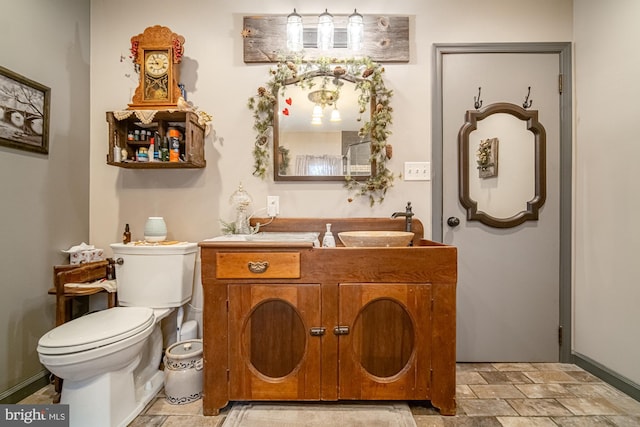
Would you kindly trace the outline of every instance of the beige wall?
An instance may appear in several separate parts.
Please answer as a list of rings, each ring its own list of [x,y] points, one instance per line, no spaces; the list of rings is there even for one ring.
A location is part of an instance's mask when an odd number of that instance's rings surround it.
[[[416,215],[429,227],[431,212],[431,188],[429,182],[404,182],[398,179],[383,204],[370,208],[366,199],[347,202],[348,194],[340,182],[303,184],[263,181],[252,176],[252,117],[246,106],[247,100],[268,78],[268,65],[246,65],[242,59],[242,16],[252,14],[289,13],[295,6],[300,13],[320,13],[310,6],[278,0],[270,2],[192,0],[176,9],[165,20],[143,13],[152,3],[156,9],[174,9],[176,3],[164,0],[130,2],[125,0],[92,1],[92,13],[91,216],[91,241],[102,246],[118,240],[125,223],[130,223],[134,239],[141,237],[145,218],[151,215],[165,216],[171,238],[196,241],[216,235],[220,232],[219,218],[229,222],[234,216],[227,199],[241,182],[254,199],[254,210],[266,207],[266,195],[279,195],[282,216],[385,216],[402,209],[411,199]],[[404,161],[431,160],[431,88],[432,44],[438,42],[564,41],[571,39],[571,1],[540,0],[523,15],[522,7],[509,0],[494,0],[480,4],[467,1],[403,1],[392,2],[373,1],[358,10],[362,13],[387,13],[411,16],[411,63],[385,65],[387,86],[394,90],[394,120],[390,142],[394,147],[394,156],[388,167],[397,175],[402,173]],[[107,130],[104,111],[125,108],[135,83],[123,75],[131,71],[129,66],[118,61],[120,54],[127,55],[130,37],[155,24],[165,25],[185,37],[185,59],[182,69],[190,100],[214,116],[215,134],[206,139],[207,168],[203,170],[175,171],[122,170],[105,164]],[[321,5],[336,13],[350,13],[353,7],[336,0],[328,0]]]
[[[637,19],[640,15],[640,3],[635,0],[618,0],[606,3],[595,0],[574,0],[576,93],[575,121],[576,125],[575,164],[574,334],[573,347],[576,352],[640,384],[640,341],[638,337],[640,290],[640,265],[639,261],[640,229],[636,215],[640,210],[638,183],[640,179],[640,142],[637,123],[640,112],[638,101],[640,97],[640,60],[637,54],[640,32]]]
[[[307,3],[204,0],[192,0],[178,4],[167,0],[91,0],[91,20],[86,0],[24,0],[3,6],[0,29],[13,36],[0,38],[2,65],[52,87],[51,151],[48,158],[0,148],[2,242],[0,261],[3,295],[0,304],[0,318],[7,326],[0,334],[0,393],[6,393],[41,372],[35,349],[38,337],[53,323],[52,299],[47,296],[51,264],[63,261],[59,250],[84,240],[105,248],[120,238],[125,222],[132,225],[134,238],[139,238],[146,216],[165,215],[172,237],[196,241],[219,233],[219,219],[229,220],[233,215],[227,200],[241,180],[254,197],[256,208],[264,207],[266,194],[280,195],[283,216],[385,216],[412,201],[419,218],[429,225],[431,212],[430,182],[396,182],[383,205],[370,208],[365,202],[346,203],[347,193],[338,183],[321,184],[275,183],[251,177],[251,117],[245,102],[267,78],[268,66],[243,64],[240,33],[243,14],[288,13],[294,6],[302,13],[317,13]],[[388,86],[395,91],[393,136],[394,157],[388,166],[398,174],[406,160],[430,160],[432,57],[432,44],[457,42],[568,41],[575,40],[575,80],[576,94],[574,188],[575,219],[574,226],[574,350],[640,384],[638,342],[627,338],[639,321],[634,301],[639,301],[635,255],[639,238],[633,215],[638,210],[635,184],[637,149],[634,133],[639,64],[634,53],[639,35],[632,17],[639,15],[636,0],[619,0],[604,3],[596,0],[489,0],[479,3],[465,0],[387,1],[371,0],[361,12],[411,15],[411,63],[386,65]],[[108,138],[104,111],[125,108],[135,85],[128,62],[120,62],[120,55],[127,56],[130,37],[155,24],[166,25],[186,38],[183,74],[190,100],[214,116],[214,133],[206,140],[207,169],[192,171],[127,171],[105,165]],[[328,0],[321,5],[336,13],[349,13],[352,7],[336,0]],[[89,50],[91,54],[91,104],[88,99]],[[165,20],[147,11],[167,9]],[[40,56],[45,55],[47,67],[42,69]]]
[[[0,15],[0,65],[51,88],[49,156],[0,147],[0,285],[2,292],[0,301],[0,360],[0,399],[44,374],[36,352],[37,341],[54,323],[54,300],[46,292],[52,284],[52,265],[67,262],[60,250],[89,238],[89,2],[82,0],[25,0],[17,2],[3,2]]]

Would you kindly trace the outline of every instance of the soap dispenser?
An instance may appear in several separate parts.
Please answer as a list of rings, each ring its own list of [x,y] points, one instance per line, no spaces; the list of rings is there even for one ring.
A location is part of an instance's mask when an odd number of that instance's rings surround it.
[[[331,224],[329,223],[330,224],[326,224],[326,231],[323,237],[322,246],[325,247],[336,247],[335,239],[331,231]]]

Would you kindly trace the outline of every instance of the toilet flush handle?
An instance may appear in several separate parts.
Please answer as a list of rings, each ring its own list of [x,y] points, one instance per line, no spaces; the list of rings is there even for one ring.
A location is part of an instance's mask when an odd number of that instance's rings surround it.
[[[124,261],[123,258],[120,257],[116,259],[115,262],[119,265],[123,265]]]

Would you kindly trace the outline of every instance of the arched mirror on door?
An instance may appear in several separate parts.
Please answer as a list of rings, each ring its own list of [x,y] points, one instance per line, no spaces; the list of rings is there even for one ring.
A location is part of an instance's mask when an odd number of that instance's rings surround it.
[[[480,222],[486,225],[498,228],[510,228],[531,220],[538,220],[538,210],[543,206],[546,196],[546,135],[544,127],[538,120],[538,112],[534,110],[529,111],[517,105],[508,103],[494,103],[480,110],[470,110],[466,112],[465,121],[458,134],[459,183],[459,200],[467,212],[467,220]]]

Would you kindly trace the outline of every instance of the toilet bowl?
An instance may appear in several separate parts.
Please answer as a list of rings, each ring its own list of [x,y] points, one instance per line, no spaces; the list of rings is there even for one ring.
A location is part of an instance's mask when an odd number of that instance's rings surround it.
[[[139,246],[119,244],[111,245],[115,257],[119,262],[116,272],[118,295],[124,294],[124,302],[120,306],[86,315],[56,327],[40,338],[37,349],[41,363],[51,372],[64,380],[60,403],[69,405],[70,426],[125,426],[139,414],[163,386],[164,374],[159,368],[163,352],[163,337],[160,321],[191,298],[197,243],[181,243],[168,248],[164,246]]]

